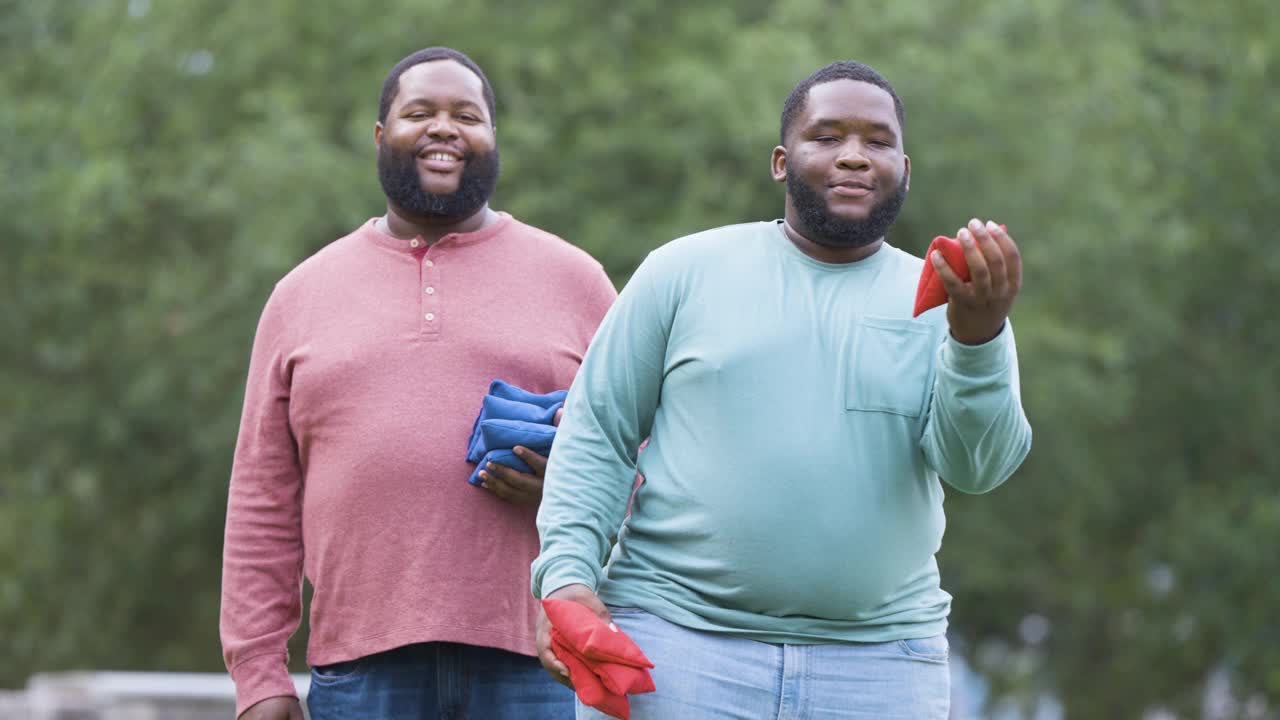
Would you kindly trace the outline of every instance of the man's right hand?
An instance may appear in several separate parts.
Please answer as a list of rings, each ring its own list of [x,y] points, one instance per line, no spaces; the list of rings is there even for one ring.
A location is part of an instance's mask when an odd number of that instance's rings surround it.
[[[298,699],[291,697],[271,697],[254,704],[241,715],[238,720],[304,720],[304,716]]]
[[[551,624],[545,612],[540,605],[536,631],[536,645],[538,657],[546,671],[558,682],[573,689],[567,668],[556,656],[551,648]],[[590,588],[582,584],[573,584],[558,589],[545,597],[548,599],[567,600],[579,603],[589,608],[606,623],[612,623],[611,616],[607,608]]]

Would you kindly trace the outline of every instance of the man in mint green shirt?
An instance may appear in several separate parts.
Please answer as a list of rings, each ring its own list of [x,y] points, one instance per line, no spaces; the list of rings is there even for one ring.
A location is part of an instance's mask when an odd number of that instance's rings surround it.
[[[1005,482],[1028,454],[1032,433],[1020,403],[1016,350],[1008,316],[1021,284],[1021,264],[1014,240],[994,223],[972,220],[958,233],[973,279],[964,283],[942,261],[934,264],[950,295],[948,305],[911,318],[914,294],[923,263],[884,240],[910,188],[910,162],[903,148],[903,106],[888,81],[866,65],[840,61],[818,71],[797,86],[784,104],[780,145],[773,150],[772,175],[787,187],[784,220],[718,228],[676,240],[649,254],[602,323],[572,387],[549,466],[538,521],[542,550],[532,567],[533,594],[582,602],[626,631],[654,662],[655,693],[632,697],[632,718],[947,718],[949,689],[945,632],[951,597],[941,589],[935,557],[945,528],[942,481],[964,493],[984,493]],[[550,651],[545,617],[539,632],[539,655],[552,675],[569,683],[564,667]],[[627,512],[637,470],[645,477]],[[578,718],[603,717],[580,705]]]

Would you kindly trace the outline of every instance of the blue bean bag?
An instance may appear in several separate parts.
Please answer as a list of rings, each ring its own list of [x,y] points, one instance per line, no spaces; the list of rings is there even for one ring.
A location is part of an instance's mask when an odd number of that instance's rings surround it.
[[[489,394],[509,400],[523,402],[544,407],[548,407],[556,403],[563,403],[567,396],[567,390],[559,390],[544,394],[535,394],[501,380],[496,379],[491,382]]]
[[[479,472],[491,462],[507,466],[524,473],[533,473],[532,468],[512,452],[516,445],[524,446],[541,455],[548,455],[555,436],[554,416],[564,403],[568,391],[560,390],[543,394],[536,394],[496,378],[490,385],[489,392],[482,400],[482,406],[474,424],[466,455],[467,462],[479,463],[468,479],[471,484],[480,486]]]
[[[478,462],[485,452],[481,448],[481,436],[480,425],[484,420],[497,419],[518,420],[552,426],[555,414],[562,406],[564,402],[557,402],[545,407],[525,402],[507,399],[493,395],[485,395],[482,401],[482,409],[474,425],[465,460],[473,463]]]

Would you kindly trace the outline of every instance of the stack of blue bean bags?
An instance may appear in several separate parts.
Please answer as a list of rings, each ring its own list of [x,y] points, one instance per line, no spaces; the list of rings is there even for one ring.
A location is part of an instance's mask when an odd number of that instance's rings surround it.
[[[468,463],[479,463],[467,481],[473,485],[480,485],[479,472],[490,462],[504,465],[525,473],[532,473],[532,468],[512,452],[517,444],[545,456],[549,454],[556,431],[553,421],[557,411],[563,406],[568,391],[560,390],[545,394],[535,394],[496,378],[491,383],[488,394],[483,398],[482,407],[474,425],[466,456]]]

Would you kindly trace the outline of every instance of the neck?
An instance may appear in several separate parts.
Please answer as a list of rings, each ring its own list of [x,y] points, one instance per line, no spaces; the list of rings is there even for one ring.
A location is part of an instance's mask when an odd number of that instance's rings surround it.
[[[846,264],[861,261],[875,254],[883,244],[883,237],[867,245],[843,248],[826,246],[815,242],[807,237],[798,228],[789,207],[784,217],[783,229],[786,236],[798,249],[806,255],[818,261],[833,264]]]
[[[387,212],[383,220],[383,229],[395,238],[406,239],[421,238],[426,244],[433,244],[445,235],[475,232],[496,222],[499,215],[489,207],[487,203],[473,214],[460,220],[443,220],[410,214],[388,202]]]

